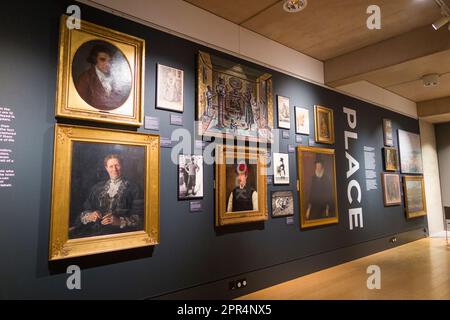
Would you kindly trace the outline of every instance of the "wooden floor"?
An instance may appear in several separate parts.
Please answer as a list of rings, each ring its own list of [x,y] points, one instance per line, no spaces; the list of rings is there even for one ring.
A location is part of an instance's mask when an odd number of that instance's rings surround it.
[[[279,299],[283,300],[322,299],[414,299],[450,299],[450,247],[447,247],[445,239],[426,239],[421,240],[324,270],[271,287],[239,298],[243,300],[252,300],[257,299],[268,300]],[[367,267],[371,265],[378,265],[381,270],[381,290],[368,290],[367,285],[367,280],[370,275],[366,273]]]

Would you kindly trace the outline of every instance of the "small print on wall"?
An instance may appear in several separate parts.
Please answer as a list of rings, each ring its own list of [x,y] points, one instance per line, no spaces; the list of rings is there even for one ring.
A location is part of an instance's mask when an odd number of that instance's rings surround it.
[[[400,175],[395,173],[382,173],[382,181],[384,200],[384,206],[390,206],[401,205],[402,202],[401,197],[401,188]]]
[[[179,155],[178,160],[179,175],[178,194],[180,200],[193,199],[203,198],[203,156],[199,155]]]
[[[334,144],[335,139],[334,132],[334,121],[333,110],[325,107],[316,105],[315,108],[315,142],[317,143],[330,144]]]
[[[413,174],[422,174],[423,172],[422,154],[421,149],[420,135],[402,130],[398,130],[398,134],[400,154],[400,164],[402,173]]]
[[[413,218],[424,216],[427,214],[426,205],[426,201],[424,185],[424,178],[421,176],[404,176],[403,178],[405,197],[406,214],[408,219]]]
[[[283,217],[290,216],[294,215],[294,199],[292,191],[277,191],[272,193],[272,217]]]
[[[309,110],[305,108],[296,107],[295,110],[296,128],[296,132],[297,134],[310,135],[309,112]]]
[[[290,103],[289,98],[281,96],[277,96],[278,114],[278,126],[279,128],[290,129]]]
[[[183,94],[184,96],[183,88],[184,74],[183,70],[177,69],[160,64],[157,64],[157,102],[156,107],[162,109],[180,112],[183,112],[184,107],[183,104]]]
[[[392,147],[394,143],[393,142],[393,133],[392,120],[388,119],[383,119],[383,126],[384,144],[385,146]]]
[[[398,154],[397,149],[389,147],[384,147],[384,151],[385,171],[398,171],[399,167],[398,166]]]
[[[290,183],[289,168],[289,154],[273,153],[273,157],[274,183],[276,185],[287,185]]]

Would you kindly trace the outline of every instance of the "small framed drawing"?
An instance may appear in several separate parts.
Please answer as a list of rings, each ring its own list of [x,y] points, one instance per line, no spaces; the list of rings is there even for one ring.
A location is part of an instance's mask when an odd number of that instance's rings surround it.
[[[289,98],[278,95],[277,97],[278,115],[278,126],[279,128],[290,129],[290,103]]]
[[[394,143],[393,142],[393,133],[392,120],[390,119],[383,119],[383,128],[384,144],[385,146],[392,147]]]
[[[157,64],[157,91],[156,108],[179,112],[183,112],[184,108],[184,71],[160,64]]]
[[[298,134],[309,135],[310,133],[309,114],[309,110],[305,108],[295,107],[295,115],[296,133]]]
[[[398,155],[397,149],[390,147],[387,147],[383,148],[384,152],[383,151],[384,156],[385,170],[388,171],[397,171],[399,170],[399,166]]]
[[[266,166],[267,152],[262,149],[247,147],[216,145],[216,179],[215,183],[216,213],[216,226],[222,226],[260,221],[264,221],[268,219],[267,197],[267,170]]]
[[[335,140],[334,129],[334,118],[332,109],[321,106],[316,105],[314,111],[315,109],[315,142],[325,144],[334,144]]]
[[[142,39],[90,23],[81,20],[81,29],[67,29],[66,22],[69,16],[63,15],[60,22],[59,54],[56,104],[56,117],[62,117],[135,126],[141,126],[143,122],[143,101],[144,79],[145,41]]]
[[[272,193],[272,217],[283,217],[290,216],[294,215],[294,199],[292,191],[277,191]]]
[[[112,130],[62,125],[56,125],[54,150],[50,245],[49,260],[55,260],[154,245],[159,244],[159,149],[159,136]]]
[[[181,155],[181,153],[178,157],[178,169],[179,173],[178,186],[178,199],[183,200],[198,199],[203,198],[203,155]]]
[[[401,186],[400,175],[395,173],[382,173],[382,184],[383,190],[384,206],[392,206],[401,205],[402,202],[401,197]]]
[[[405,197],[405,201],[406,213],[408,219],[424,216],[427,214],[426,203],[426,199],[424,185],[424,180],[423,176],[404,176],[403,179]]]
[[[277,185],[287,185],[290,183],[289,168],[289,154],[275,153],[273,153],[273,160],[274,180],[274,184]]]

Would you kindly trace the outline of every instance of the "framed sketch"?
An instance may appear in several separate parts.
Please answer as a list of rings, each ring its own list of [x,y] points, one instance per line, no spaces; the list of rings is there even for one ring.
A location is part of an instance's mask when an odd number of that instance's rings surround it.
[[[54,149],[51,227],[49,259],[56,260],[159,244],[159,136],[119,131],[56,124],[55,130],[55,142]]]
[[[424,185],[424,180],[423,176],[404,176],[403,179],[405,197],[405,201],[406,213],[408,219],[413,218],[424,216],[427,214],[426,203],[426,199]]]
[[[157,64],[157,95],[156,108],[179,112],[183,112],[184,108],[184,71],[170,67],[161,64]]]
[[[382,173],[382,177],[383,197],[385,206],[392,206],[401,205],[402,201],[401,196],[401,186],[400,175],[395,173]]]
[[[390,147],[385,147],[383,149],[385,168],[386,171],[397,171],[399,170],[399,166],[398,155],[397,149]]]
[[[334,129],[334,121],[333,110],[325,107],[316,105],[314,108],[315,112],[315,142],[325,144],[334,144],[335,140]]]
[[[215,187],[216,209],[216,226],[221,226],[260,221],[264,221],[268,219],[267,197],[267,153],[261,149],[246,147],[216,145],[216,176]]]
[[[203,198],[203,155],[178,155],[178,170],[179,174],[178,185],[178,198],[181,200],[196,199]]]
[[[402,173],[411,174],[422,174],[423,172],[422,154],[421,147],[420,136],[421,135],[401,130],[398,130],[398,134],[400,155],[400,164]]]
[[[144,40],[87,22],[81,20],[81,29],[68,29],[66,25],[67,16],[63,15],[60,22],[59,56],[56,105],[56,117],[62,117],[138,126],[142,125],[143,109],[144,68],[145,46]]]
[[[390,147],[391,147],[394,145],[393,138],[393,133],[392,120],[388,119],[383,119],[383,127],[384,145]]]
[[[294,199],[292,191],[277,191],[272,193],[272,217],[283,217],[290,216],[294,215]]]
[[[289,154],[275,153],[273,153],[273,162],[274,180],[274,184],[277,185],[287,185],[290,183],[289,168]]]
[[[203,52],[199,52],[198,57],[197,82],[197,117],[200,135],[219,137],[225,139],[235,139],[268,143],[273,141],[272,131],[273,127],[273,107],[272,76],[249,67]]]
[[[297,160],[299,176],[300,215],[301,228],[306,228],[338,223],[338,209],[336,179],[335,151],[331,149],[298,146],[297,149]]]
[[[305,108],[295,107],[296,131],[297,134],[310,135],[309,110]]]
[[[278,95],[277,97],[278,115],[278,126],[279,128],[290,129],[290,103],[289,98]]]

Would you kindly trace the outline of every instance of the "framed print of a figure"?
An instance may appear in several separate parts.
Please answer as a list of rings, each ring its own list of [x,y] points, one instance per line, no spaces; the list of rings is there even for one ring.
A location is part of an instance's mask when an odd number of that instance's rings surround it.
[[[289,168],[289,154],[273,153],[273,160],[274,180],[274,184],[277,185],[287,185],[290,183]]]
[[[427,214],[426,201],[424,182],[423,176],[404,176],[403,179],[405,197],[405,201],[406,213],[408,219],[424,216]]]
[[[297,147],[297,158],[300,186],[299,184],[300,206],[300,217],[301,227],[305,228],[338,223],[338,211],[335,162],[335,151],[330,149],[307,147]]]
[[[314,111],[315,109],[315,142],[317,143],[330,144],[334,144],[335,139],[334,130],[334,118],[332,109],[321,106],[316,105]]]
[[[278,95],[277,97],[278,117],[278,126],[279,128],[290,129],[290,103],[289,98],[282,96]]]
[[[400,156],[400,165],[402,173],[411,174],[422,174],[423,172],[422,153],[421,148],[420,135],[402,130],[398,130],[398,136]]]
[[[159,244],[159,136],[119,131],[62,125],[55,126],[55,149],[53,175],[51,230],[49,260],[55,260]]]
[[[401,205],[402,202],[401,197],[401,186],[400,175],[395,173],[382,173],[382,182],[383,192],[384,206],[390,206]]]
[[[178,157],[178,168],[179,172],[178,187],[178,196],[179,200],[198,199],[203,197],[203,155],[181,155],[181,153]]]
[[[160,64],[157,64],[157,99],[156,108],[179,112],[183,112],[184,108],[183,102],[184,100],[184,90],[183,86],[184,78],[184,74],[183,70],[177,69]]]
[[[256,148],[218,145],[216,145],[216,226],[220,226],[268,220],[267,195],[267,170],[266,166],[267,156],[265,151]]]
[[[393,147],[394,144],[393,139],[393,131],[392,120],[388,119],[383,119],[383,129],[384,145],[389,147]]]
[[[283,217],[290,216],[294,215],[294,199],[292,191],[276,191],[272,193],[272,217],[276,218],[277,217]]]
[[[295,116],[296,122],[295,120],[296,128],[296,133],[299,134],[306,135],[310,135],[310,125],[309,120],[310,122],[309,114],[309,110],[305,108],[296,107],[295,110]]]
[[[60,23],[59,58],[56,103],[56,117],[71,118],[136,126],[142,125],[143,112],[145,40],[141,39],[81,20],[81,29],[69,29],[66,25],[67,16],[62,15]]]

